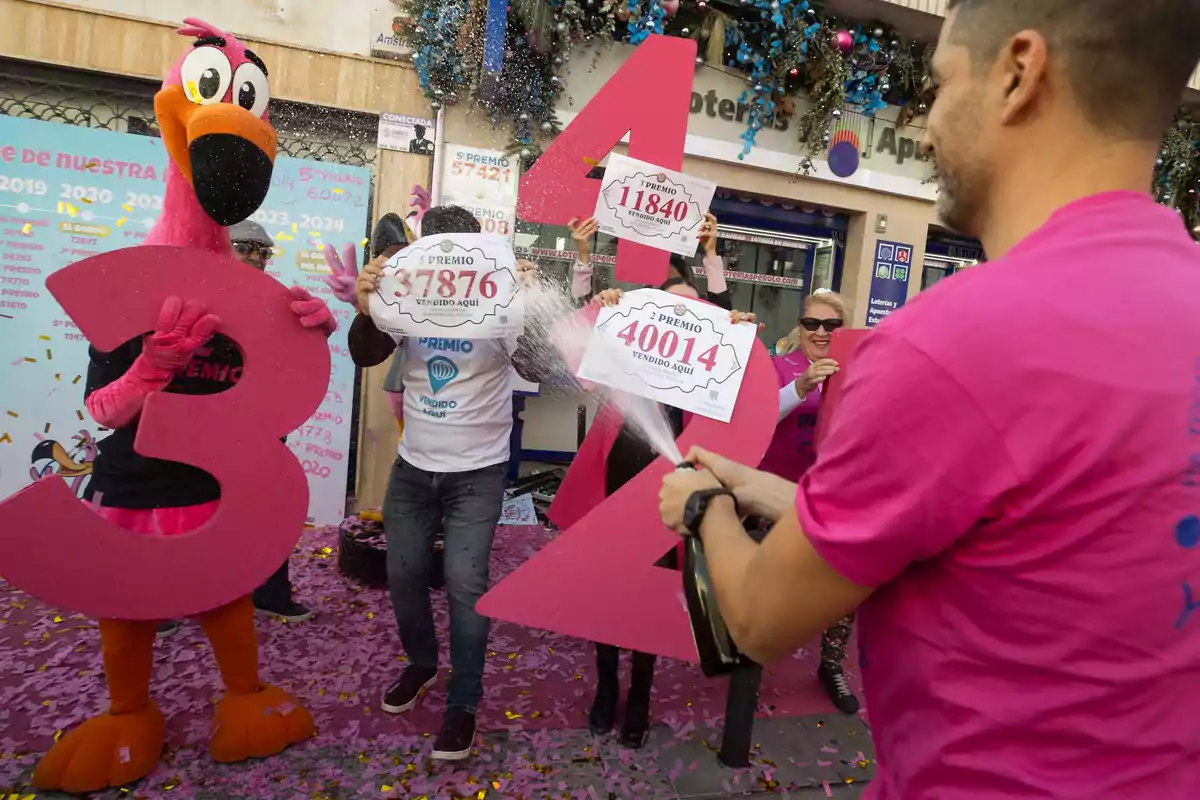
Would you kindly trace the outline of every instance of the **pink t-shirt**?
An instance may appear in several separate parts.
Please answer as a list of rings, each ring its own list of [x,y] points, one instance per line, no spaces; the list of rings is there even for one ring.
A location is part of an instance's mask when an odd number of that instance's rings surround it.
[[[819,386],[817,391],[810,392],[802,403],[779,422],[776,432],[760,465],[760,469],[796,482],[815,461],[813,443],[818,409],[821,395]],[[811,363],[801,350],[789,354],[775,357],[773,361],[781,388],[792,383],[807,370]]]
[[[1200,799],[1200,248],[1189,239],[1176,213],[1132,192],[1090,197],[1064,208],[1002,260],[969,270],[923,294],[868,335],[855,357],[833,427],[797,495],[798,518],[815,548],[832,567],[859,585],[879,588],[861,609],[859,628],[865,695],[878,752],[879,776],[865,796],[879,800],[1021,798]]]

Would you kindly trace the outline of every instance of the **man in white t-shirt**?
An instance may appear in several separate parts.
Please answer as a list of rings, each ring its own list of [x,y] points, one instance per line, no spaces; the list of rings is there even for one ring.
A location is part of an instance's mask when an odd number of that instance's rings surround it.
[[[475,604],[488,588],[491,544],[503,501],[512,427],[512,383],[517,350],[516,340],[413,338],[395,339],[377,329],[366,311],[381,268],[374,264],[363,269],[357,284],[359,314],[349,331],[349,349],[357,366],[377,366],[395,351],[403,386],[404,430],[383,506],[390,596],[409,665],[386,693],[381,707],[390,714],[412,709],[437,676],[438,651],[429,590],[433,540],[439,530],[445,530],[444,572],[450,607],[451,673],[444,725],[434,744],[434,759],[457,760],[468,756],[474,740],[476,710],[480,697],[490,621],[475,611]],[[422,222],[422,234],[479,233],[480,224],[465,208],[451,206],[429,209]]]

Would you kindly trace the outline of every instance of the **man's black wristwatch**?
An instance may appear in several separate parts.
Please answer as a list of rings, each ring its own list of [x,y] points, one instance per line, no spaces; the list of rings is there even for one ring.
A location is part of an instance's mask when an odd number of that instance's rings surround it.
[[[683,517],[683,523],[693,536],[699,536],[701,526],[707,512],[710,502],[714,497],[727,496],[734,499],[735,511],[737,506],[736,497],[732,491],[724,487],[696,491],[686,501]]]

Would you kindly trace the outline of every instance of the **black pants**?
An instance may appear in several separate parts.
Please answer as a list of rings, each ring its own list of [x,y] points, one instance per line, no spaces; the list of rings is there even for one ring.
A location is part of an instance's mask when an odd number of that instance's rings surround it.
[[[283,565],[265,581],[263,585],[253,591],[253,604],[258,607],[275,608],[285,605],[292,600],[293,589],[290,577],[289,565],[286,560]]]
[[[620,693],[619,670],[620,648],[610,645],[595,643],[598,676],[597,685],[597,694],[616,698]],[[631,653],[632,659],[631,679],[629,697],[631,703],[642,703],[648,706],[650,698],[656,661],[655,655],[635,651]]]

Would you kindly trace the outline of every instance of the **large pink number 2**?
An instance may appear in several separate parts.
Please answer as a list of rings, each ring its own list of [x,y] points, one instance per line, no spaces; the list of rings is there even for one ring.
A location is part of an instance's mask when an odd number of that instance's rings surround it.
[[[583,515],[569,514],[576,522],[483,597],[476,606],[480,613],[520,624],[684,660],[697,660],[679,573],[654,566],[680,539],[659,522],[658,494],[663,475],[675,466],[662,457],[627,485]],[[696,46],[688,40],[652,36],[635,52],[558,139],[521,183],[522,215],[526,220],[561,224],[571,217],[593,213],[600,182],[587,180],[585,156],[598,161],[632,128],[630,155],[676,171],[681,167]],[[678,442],[683,454],[695,443],[744,463],[757,465],[773,437],[778,406],[778,383],[768,354],[762,343],[756,341],[730,423],[694,416]],[[657,284],[665,274],[667,253],[620,241],[616,272],[621,280]],[[607,431],[596,423],[580,451],[596,450]],[[572,466],[567,483],[594,465],[581,460]],[[653,97],[645,97],[647,75],[654,75]],[[570,362],[581,354],[564,353]]]
[[[605,157],[628,132],[629,136],[628,156],[678,172],[682,166],[697,48],[694,40],[654,35],[640,45],[520,181],[518,212],[525,221],[562,225],[577,217],[589,217],[594,214],[602,182],[587,177],[593,165]],[[622,239],[617,247],[616,276],[617,280],[658,285],[666,279],[669,253]]]
[[[45,477],[0,504],[0,575],[17,587],[54,606],[100,618],[167,619],[203,613],[250,593],[289,556],[307,516],[308,490],[302,466],[280,440],[312,415],[326,392],[330,370],[329,348],[321,334],[302,328],[291,311],[289,291],[272,278],[232,259],[185,248],[144,246],[101,254],[68,267],[47,278],[47,287],[97,350],[109,351],[151,329],[166,296],[198,299],[223,320],[219,331],[239,344],[245,361],[241,380],[227,391],[202,397],[159,392],[146,398],[134,447],[143,455],[191,464],[215,476],[221,488],[220,506],[211,520],[193,533],[170,537],[143,536],[114,526],[77,500],[64,481]]]

